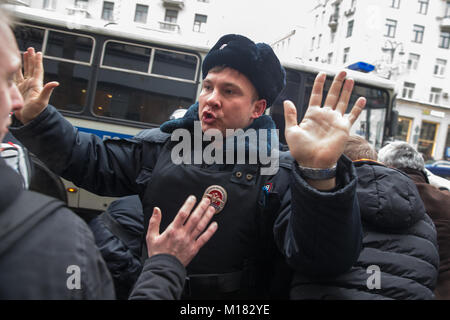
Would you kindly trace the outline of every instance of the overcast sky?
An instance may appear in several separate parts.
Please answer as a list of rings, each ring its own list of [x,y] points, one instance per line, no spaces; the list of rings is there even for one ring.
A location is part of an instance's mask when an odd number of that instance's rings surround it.
[[[270,42],[289,32],[294,25],[302,25],[305,16],[316,2],[315,0],[220,0],[214,2],[215,10],[214,16],[221,22],[217,30],[213,30],[217,34],[212,36],[214,37],[218,34],[239,33],[247,36],[257,42]]]

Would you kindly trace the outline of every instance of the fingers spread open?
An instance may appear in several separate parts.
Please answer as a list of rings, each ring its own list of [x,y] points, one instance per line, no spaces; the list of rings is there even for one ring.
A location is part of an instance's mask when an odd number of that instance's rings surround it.
[[[24,81],[24,79],[21,68],[19,68],[16,72],[14,76],[14,80],[17,85],[18,85]]]
[[[353,125],[356,120],[359,116],[364,108],[367,100],[363,97],[360,97],[356,102],[351,111],[348,117],[348,119],[351,125]]]
[[[209,199],[205,197],[200,202],[190,216],[185,226],[187,231],[189,235],[190,234],[194,232],[198,226],[199,223],[204,216],[206,211],[208,210],[210,203],[210,199]],[[201,231],[203,230],[205,226],[204,226],[202,230]]]
[[[196,202],[196,200],[195,196],[189,196],[178,212],[172,223],[175,228],[179,228],[183,226],[190,213]]]
[[[347,109],[348,105],[354,85],[354,80],[352,79],[347,79],[344,84],[339,100],[336,106],[336,111],[340,112],[343,115]]]
[[[55,88],[59,86],[59,83],[57,82],[50,82],[46,84],[40,94],[40,100],[41,100],[46,103],[47,105],[49,101],[52,93]]]
[[[284,106],[285,124],[285,128],[288,129],[289,128],[297,125],[297,111],[295,106],[291,101],[287,100],[285,101],[284,102]]]
[[[34,69],[35,65],[34,66],[35,57],[35,53],[34,48],[28,48],[27,53],[27,58],[28,62],[27,63],[28,69],[25,74],[26,74],[26,78],[28,78],[32,77],[34,73]]]
[[[326,74],[322,72],[320,72],[315,79],[309,103],[309,106],[321,106],[323,94],[323,90],[326,79]]]
[[[218,229],[218,225],[217,222],[212,222],[214,223],[211,223],[207,230],[197,239],[195,246],[195,250],[198,252],[199,249],[210,240],[210,239]]]
[[[147,238],[152,238],[152,239],[158,236],[159,236],[160,228],[161,216],[161,212],[159,208],[155,207],[153,211],[153,213],[150,219],[147,234]]]
[[[215,212],[215,208],[211,206],[208,206],[205,213],[203,215],[196,225],[195,225],[191,235],[195,239],[203,232],[213,216],[214,216]]]
[[[345,80],[345,78],[347,74],[345,71],[341,71],[336,75],[328,92],[328,94],[324,104],[325,107],[330,107],[333,109],[335,109],[339,99],[341,91],[341,89]]]
[[[42,58],[42,54],[41,52],[37,52],[34,59],[34,64],[33,77],[38,80],[42,82],[43,80],[44,75]]]

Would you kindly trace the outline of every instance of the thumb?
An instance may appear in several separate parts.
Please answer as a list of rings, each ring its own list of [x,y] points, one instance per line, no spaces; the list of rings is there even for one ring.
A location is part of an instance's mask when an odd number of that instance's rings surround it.
[[[297,125],[297,113],[295,105],[291,102],[291,101],[288,100],[284,101],[284,106],[285,124],[285,128],[288,129],[289,128]]]
[[[57,82],[48,82],[43,88],[39,97],[39,99],[47,105],[50,99],[52,93],[55,88],[59,86],[59,83]]]
[[[153,213],[150,219],[147,234],[147,238],[151,238],[152,239],[157,237],[161,234],[159,233],[160,229],[161,215],[161,210],[157,207],[153,208]]]

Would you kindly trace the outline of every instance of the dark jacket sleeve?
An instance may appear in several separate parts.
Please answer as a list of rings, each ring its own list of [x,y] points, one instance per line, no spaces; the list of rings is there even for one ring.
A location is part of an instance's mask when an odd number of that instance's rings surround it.
[[[186,270],[179,260],[174,256],[166,254],[160,254],[151,257],[146,260],[141,274],[137,281],[135,286],[129,298],[131,300],[171,300],[180,299],[183,291],[186,274]]]
[[[338,163],[337,172],[337,187],[330,192],[321,192],[310,186],[302,177],[295,163],[292,163],[288,178],[286,172],[284,179],[290,179],[288,190],[280,193],[281,210],[274,225],[275,238],[279,248],[285,255],[290,266],[295,270],[310,276],[335,276],[348,270],[356,261],[360,253],[362,240],[362,228],[358,202],[356,195],[356,171],[350,160],[342,156]]]
[[[49,105],[36,119],[25,125],[15,120],[10,130],[13,134],[19,140],[54,172],[79,186],[99,195],[119,196],[137,193],[136,178],[139,172],[142,147],[142,143],[136,140],[126,139],[110,139],[103,141],[97,136],[79,131],[74,127],[53,107]]]

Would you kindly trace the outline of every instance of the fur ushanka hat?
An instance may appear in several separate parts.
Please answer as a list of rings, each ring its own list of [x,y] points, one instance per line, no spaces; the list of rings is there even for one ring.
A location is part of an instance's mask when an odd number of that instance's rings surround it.
[[[276,98],[284,88],[286,83],[286,76],[284,68],[281,65],[279,60],[270,46],[264,43],[256,43],[241,35],[229,34],[220,38],[206,56],[203,62],[202,69],[203,80],[207,75],[209,70],[217,66],[224,66],[229,67],[238,71],[245,75],[255,87],[258,93],[260,99],[266,99],[269,108]]]

